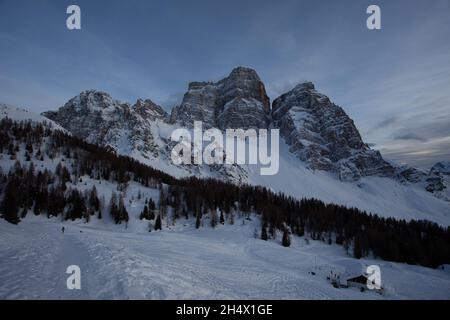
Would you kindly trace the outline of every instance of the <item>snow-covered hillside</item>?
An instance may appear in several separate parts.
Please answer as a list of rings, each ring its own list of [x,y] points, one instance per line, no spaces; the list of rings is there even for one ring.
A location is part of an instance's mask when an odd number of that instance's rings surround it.
[[[338,179],[335,173],[323,171],[313,171],[303,162],[299,161],[294,154],[289,151],[289,147],[281,138],[280,143],[280,165],[278,174],[271,176],[260,176],[260,167],[247,165],[235,166],[224,165],[217,168],[204,165],[200,166],[176,166],[172,164],[167,150],[167,143],[175,126],[155,118],[148,126],[151,132],[152,142],[160,150],[164,151],[155,156],[151,153],[143,154],[142,150],[131,148],[126,139],[120,142],[120,135],[116,136],[117,144],[113,146],[117,153],[132,157],[143,163],[176,177],[184,177],[192,175],[199,177],[209,177],[227,179],[236,182],[244,182],[256,185],[266,186],[273,191],[286,193],[297,198],[317,198],[329,203],[341,204],[350,207],[354,207],[386,217],[392,217],[409,220],[414,219],[429,220],[444,225],[450,225],[450,204],[446,196],[442,196],[448,189],[434,194],[426,191],[423,183],[402,182],[391,178],[374,176],[363,177],[358,181],[345,182]],[[14,120],[24,120],[29,119],[39,122],[46,121],[56,128],[63,130],[60,126],[43,116],[17,108],[3,106],[0,110],[0,118],[8,117]],[[142,120],[141,126],[145,126],[146,120]]]
[[[310,240],[308,245],[303,238],[294,237],[290,248],[281,247],[278,240],[264,241],[253,238],[254,229],[260,227],[259,220],[254,217],[244,225],[239,219],[235,225],[218,226],[215,230],[207,227],[196,230],[191,219],[172,228],[149,233],[143,224],[137,222],[134,215],[128,227],[111,225],[104,221],[93,220],[89,223],[61,223],[58,219],[48,220],[42,217],[30,217],[16,227],[0,219],[0,299],[240,299],[450,299],[450,272],[446,271],[368,259],[356,260],[347,256],[341,247]],[[354,288],[334,288],[327,279],[331,271],[341,274],[342,280],[362,273],[368,265],[379,264],[385,291],[383,295]],[[68,290],[65,283],[69,275],[65,273],[68,265],[78,265],[81,270],[81,290]],[[65,235],[60,231],[63,225],[66,229]]]
[[[444,229],[425,225],[401,225],[433,247],[433,252],[419,242],[413,246],[421,256],[408,255],[402,246],[405,233],[398,228],[401,224],[387,223],[344,208],[334,208],[326,218],[326,208],[317,203],[315,209],[289,207],[288,200],[274,199],[275,195],[264,198],[264,193],[229,184],[212,183],[203,186],[194,180],[185,184],[129,158],[120,158],[112,153],[63,133],[42,130],[41,126],[3,120],[1,124],[0,165],[1,215],[17,226],[0,219],[0,298],[109,299],[113,298],[198,299],[249,298],[328,299],[362,299],[449,298],[450,278],[448,271],[376,260],[370,250],[382,250],[382,245],[371,246],[347,231],[345,241],[338,244],[337,234],[343,229],[335,229],[336,236],[319,225],[350,216],[361,222],[355,229],[365,228],[377,240],[373,224],[377,224],[381,236],[393,237],[388,245],[406,255],[391,255],[395,261],[410,261],[435,266],[448,261]],[[303,176],[289,176],[289,160],[282,160],[279,184],[271,180],[253,182],[306,193],[309,183],[324,189],[314,190],[332,196],[340,191],[342,183],[330,176],[319,176],[323,184],[317,184],[317,177],[305,168],[296,168]],[[384,291],[382,295],[353,288],[334,288],[327,277],[339,273],[342,280],[364,273],[366,267],[373,264],[381,266]],[[70,264],[81,267],[82,290],[67,291],[65,271]],[[158,204],[157,217],[140,219],[148,199]],[[260,219],[264,214],[277,235],[264,242],[260,237],[266,227]],[[353,259],[357,242],[368,250],[363,259]],[[280,245],[283,232],[293,241],[288,249]],[[213,224],[219,211],[225,212],[223,221]],[[303,216],[303,234],[294,226]],[[124,207],[127,213],[117,219],[117,202],[120,213]],[[162,215],[162,231],[154,231]],[[265,212],[255,205],[264,201]],[[441,215],[431,217],[437,221],[447,218]],[[110,201],[115,193],[120,201]],[[397,231],[404,235],[396,240]],[[282,226],[288,220],[291,227]],[[389,257],[391,253],[379,251]]]
[[[0,103],[0,119],[7,118],[11,119],[15,121],[25,121],[29,120],[40,123],[46,123],[50,128],[60,130],[66,133],[70,133],[68,131],[53,121],[49,119],[44,116],[34,113],[22,108],[5,104]]]
[[[259,167],[253,165],[250,169],[249,182],[256,185],[263,185],[277,192],[279,191],[293,196],[297,198],[316,198],[328,203],[335,203],[368,211],[384,217],[392,217],[409,220],[414,219],[420,219],[433,221],[443,225],[450,225],[450,202],[436,197],[431,193],[426,191],[420,184],[404,183],[385,177],[378,177],[374,176],[361,178],[358,182],[346,182],[338,180],[333,173],[322,171],[312,171],[296,159],[294,155],[288,151],[288,146],[280,140],[280,166],[278,174],[273,176],[259,176]]]

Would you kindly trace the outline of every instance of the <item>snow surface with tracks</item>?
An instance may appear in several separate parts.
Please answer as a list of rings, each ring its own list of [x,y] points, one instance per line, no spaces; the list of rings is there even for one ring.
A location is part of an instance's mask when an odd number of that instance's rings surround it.
[[[116,226],[108,222],[95,219],[89,224],[78,222],[62,223],[57,219],[29,216],[17,227],[0,220],[0,299],[7,299],[337,299],[450,299],[450,271],[368,259],[357,260],[348,256],[342,247],[309,240],[309,244],[302,238],[294,237],[290,249],[280,246],[280,234],[277,240],[263,241],[253,237],[254,230],[260,227],[259,218],[251,217],[252,221],[237,219],[234,225],[220,225],[214,230],[208,226],[195,230],[194,219],[179,220],[175,226],[158,231],[148,232],[145,223],[139,221],[131,222],[127,229],[122,225]],[[380,265],[385,293],[363,292],[353,288],[339,289],[332,287],[327,278],[331,270],[342,274],[341,279],[361,273],[370,264]],[[78,265],[81,270],[81,290],[67,290],[65,269],[70,265]],[[60,231],[63,224],[67,230],[64,234]]]

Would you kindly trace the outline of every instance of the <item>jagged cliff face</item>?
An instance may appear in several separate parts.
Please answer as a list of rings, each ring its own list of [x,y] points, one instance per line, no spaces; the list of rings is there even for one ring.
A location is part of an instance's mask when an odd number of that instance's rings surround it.
[[[130,153],[135,150],[141,153],[141,155],[147,158],[151,155],[157,156],[159,151],[154,141],[152,126],[156,120],[166,121],[168,117],[167,113],[159,106],[155,104],[150,100],[138,100],[134,106],[127,103],[122,103],[114,99],[108,93],[92,90],[86,91],[68,101],[65,105],[55,112],[45,112],[43,115],[59,124],[73,134],[89,142],[102,146],[110,147],[116,150],[126,150]]]
[[[368,145],[364,143],[354,123],[340,107],[332,103],[329,98],[317,92],[312,83],[308,82],[298,85],[293,89],[276,99],[273,104],[272,117],[274,121],[274,126],[280,128],[280,132],[290,147],[290,151],[296,154],[301,160],[306,162],[312,169],[337,172],[341,180],[356,180],[364,176],[378,176],[393,177],[395,169],[382,158],[379,152],[371,149]]]
[[[390,177],[405,183],[420,183],[429,191],[435,193],[442,192],[445,188],[448,175],[445,164],[436,165],[432,172],[426,173],[413,168],[393,166],[384,160],[378,151],[371,149],[362,139],[354,123],[340,107],[331,102],[329,98],[315,90],[314,85],[309,82],[299,84],[290,91],[275,99],[272,108],[263,83],[255,71],[249,68],[239,67],[233,70],[229,76],[217,82],[191,82],[180,106],[172,110],[170,117],[161,107],[149,100],[138,100],[134,105],[119,102],[106,93],[92,90],[83,92],[69,101],[57,111],[43,113],[46,117],[54,121],[73,134],[91,143],[110,147],[122,154],[146,160],[151,165],[158,161],[159,165],[164,164],[161,170],[169,167],[171,147],[170,134],[176,128],[193,126],[194,121],[203,121],[204,129],[214,127],[224,130],[230,128],[279,128],[282,137],[290,147],[290,151],[313,170],[322,170],[334,173],[343,181],[354,181],[366,176]],[[200,176],[209,175],[237,182],[245,182],[249,174],[245,166],[190,166],[180,166],[183,172]]]
[[[130,156],[171,174],[178,176],[194,175],[201,176],[205,175],[238,183],[245,182],[248,173],[242,168],[236,165],[229,166],[185,165],[176,166],[171,163],[170,155],[174,142],[170,142],[170,135],[173,130],[179,127],[179,123],[171,124],[169,120],[169,116],[162,108],[151,101],[139,99],[134,105],[120,102],[104,92],[90,90],[81,93],[70,100],[57,111],[50,111],[42,114],[57,123],[74,135],[91,143],[110,148],[120,154]]]
[[[204,127],[207,128],[216,127],[221,129],[234,128],[240,128],[244,129],[253,128],[267,128],[268,124],[268,115],[270,111],[270,101],[266,93],[264,85],[255,71],[251,69],[242,67],[238,67],[233,70],[229,76],[215,83],[211,82],[193,82],[189,84],[188,92],[186,93],[180,106],[173,109],[171,116],[171,121],[189,127],[193,126],[194,121],[203,121]]]
[[[434,194],[438,197],[450,201],[450,192],[449,188],[450,184],[450,162],[438,162],[431,168],[426,180],[427,183],[426,190]]]

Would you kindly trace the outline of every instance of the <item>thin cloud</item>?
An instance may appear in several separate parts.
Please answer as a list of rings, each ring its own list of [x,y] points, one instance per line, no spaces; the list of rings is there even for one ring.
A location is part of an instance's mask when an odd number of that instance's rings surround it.
[[[423,142],[427,141],[427,139],[423,137],[416,135],[418,134],[410,133],[406,133],[404,134],[394,135],[393,139],[396,140],[408,140],[419,141]]]

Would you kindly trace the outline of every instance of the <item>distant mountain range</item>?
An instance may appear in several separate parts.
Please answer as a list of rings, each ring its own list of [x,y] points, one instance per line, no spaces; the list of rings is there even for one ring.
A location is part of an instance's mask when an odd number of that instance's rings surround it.
[[[87,141],[113,150],[119,154],[130,156],[142,162],[176,177],[191,176],[222,179],[233,182],[262,185],[297,197],[314,197],[327,201],[353,206],[387,216],[430,219],[447,225],[450,220],[450,195],[448,186],[450,181],[450,162],[439,162],[428,173],[415,168],[400,165],[384,160],[381,154],[365,143],[352,119],[326,96],[316,91],[313,83],[307,82],[299,84],[270,103],[264,84],[253,69],[238,66],[225,78],[217,82],[191,82],[181,103],[168,114],[162,107],[149,100],[138,100],[133,104],[121,102],[112,98],[108,93],[92,90],[85,91],[71,99],[58,110],[45,112],[40,116],[3,105],[0,109],[0,117],[30,118],[36,121],[47,120],[55,126]],[[280,129],[280,171],[276,176],[261,177],[256,165],[174,165],[170,158],[171,146],[170,135],[174,129],[182,127],[192,128],[194,121],[202,121],[205,128]]]

